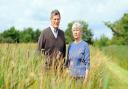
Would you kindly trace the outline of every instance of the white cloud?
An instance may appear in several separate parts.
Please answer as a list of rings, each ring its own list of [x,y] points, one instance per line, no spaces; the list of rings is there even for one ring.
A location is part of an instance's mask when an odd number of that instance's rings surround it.
[[[61,12],[62,18],[62,20],[60,26],[61,28],[65,29],[68,23],[74,20],[79,20],[79,19],[87,21],[90,27],[94,33],[95,37],[98,37],[104,33],[110,38],[112,35],[111,31],[107,28],[104,26],[103,21],[111,21],[113,22],[119,19],[124,13],[128,11],[128,0],[105,0],[63,0],[57,0],[59,1],[51,0],[10,0],[12,1],[4,0],[0,0],[0,14],[1,12],[0,19],[0,30],[2,30],[10,27],[11,26],[15,26],[18,28],[30,27],[43,29],[45,27],[49,25],[49,18],[51,10],[56,9],[57,9]]]

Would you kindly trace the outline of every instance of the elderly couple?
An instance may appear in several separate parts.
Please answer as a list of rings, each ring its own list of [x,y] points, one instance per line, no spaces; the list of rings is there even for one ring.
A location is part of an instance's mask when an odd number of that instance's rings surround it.
[[[69,73],[69,75],[75,78],[87,78],[90,64],[90,50],[88,44],[84,41],[82,39],[82,25],[78,22],[74,22],[74,24],[72,26],[72,32],[74,40],[68,47],[67,55],[66,60],[64,64],[65,68],[68,69]],[[39,38],[38,43],[38,51],[42,52],[42,50],[43,50],[46,56],[50,58],[47,58],[46,61],[46,66],[50,66],[51,65],[54,60],[55,62],[59,60],[60,61],[58,58],[51,58],[56,56],[56,54],[62,57],[63,58],[65,57],[66,47],[65,39],[63,31],[59,29],[59,27],[61,16],[59,11],[57,10],[53,10],[51,13],[50,19],[51,23],[49,27],[43,30]]]

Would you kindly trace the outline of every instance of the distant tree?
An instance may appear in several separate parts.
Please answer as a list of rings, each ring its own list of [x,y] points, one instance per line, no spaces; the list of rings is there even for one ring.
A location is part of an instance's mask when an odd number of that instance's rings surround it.
[[[26,28],[21,32],[20,33],[20,42],[26,42],[24,43],[29,42],[33,42],[34,37],[34,33],[33,29],[29,27],[30,28]]]
[[[119,20],[113,23],[109,22],[105,22],[105,25],[111,29],[113,33],[112,43],[115,44],[124,45],[128,45],[128,13],[125,13],[123,17]]]
[[[36,42],[37,42],[41,32],[39,29],[36,29],[36,31],[34,31],[33,41]]]
[[[67,28],[65,32],[66,44],[68,44],[73,41],[72,31],[71,31],[73,23],[74,22],[70,22],[67,27]]]
[[[14,28],[16,27],[12,27],[6,30],[1,34],[3,42],[8,42],[10,43],[15,42],[19,42],[19,31]]]
[[[0,43],[3,43],[3,37],[1,32],[0,35]]]
[[[0,43],[14,43],[25,42],[23,43],[32,42],[37,42],[38,40],[38,38],[41,32],[39,29],[37,29],[34,31],[31,27],[27,28],[25,28],[22,30],[17,30],[14,26],[12,27],[11,27],[8,29],[0,33]]]
[[[94,42],[94,46],[96,46],[101,47],[110,45],[110,40],[104,35],[103,35],[99,38],[101,39],[96,39]]]
[[[82,39],[90,44],[94,43],[93,42],[92,39],[93,35],[91,31],[88,27],[88,24],[84,21],[79,21],[83,26],[83,35]],[[73,41],[72,31],[71,31],[73,23],[75,22],[73,21],[69,23],[65,32],[66,42],[68,44]]]

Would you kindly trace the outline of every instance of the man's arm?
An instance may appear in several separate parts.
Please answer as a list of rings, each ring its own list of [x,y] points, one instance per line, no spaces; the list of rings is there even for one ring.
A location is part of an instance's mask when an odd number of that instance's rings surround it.
[[[64,56],[63,57],[67,56],[66,55],[66,46],[65,37],[64,40],[64,49],[63,47]]]
[[[43,31],[40,35],[38,42],[38,43],[37,47],[38,45],[37,49],[40,53],[43,48],[44,50],[45,45],[45,41],[46,43],[45,38],[44,32]]]
[[[87,68],[85,73],[84,84],[88,79],[89,70]]]

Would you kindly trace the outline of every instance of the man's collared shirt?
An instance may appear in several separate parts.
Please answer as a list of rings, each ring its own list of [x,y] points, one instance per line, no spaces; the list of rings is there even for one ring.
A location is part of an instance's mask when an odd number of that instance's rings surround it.
[[[50,27],[55,38],[57,38],[58,34],[58,30],[54,28],[51,26]]]

